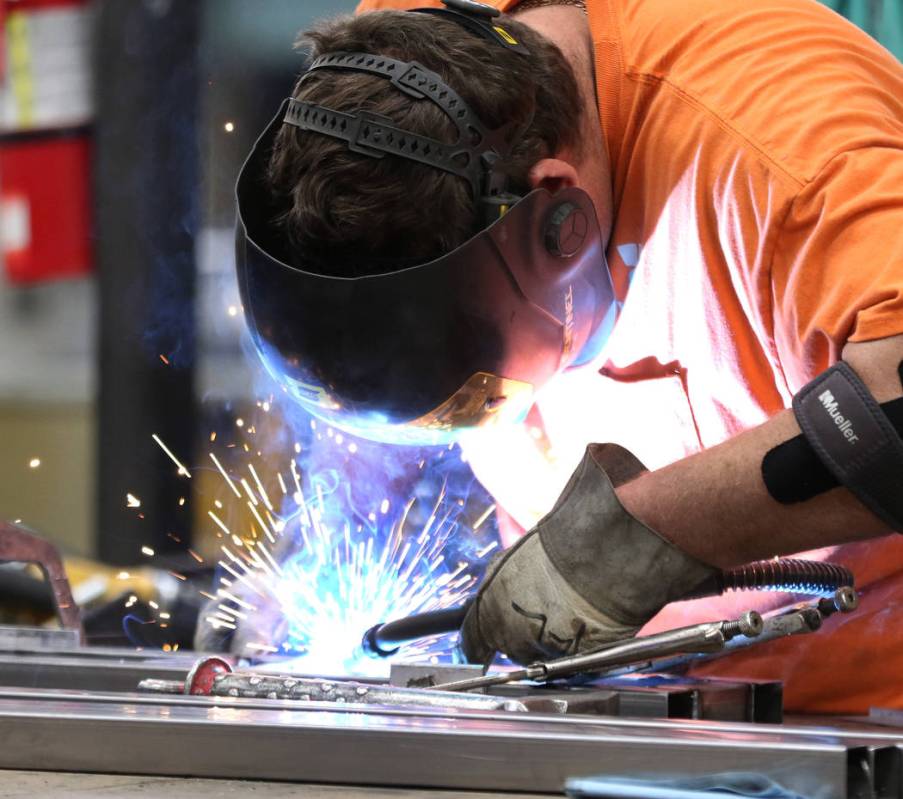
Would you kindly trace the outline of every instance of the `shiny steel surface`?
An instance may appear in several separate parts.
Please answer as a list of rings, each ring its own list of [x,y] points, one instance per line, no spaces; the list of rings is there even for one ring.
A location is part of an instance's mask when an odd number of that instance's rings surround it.
[[[508,713],[481,712],[478,716],[482,720],[548,725],[564,724],[570,727],[589,726],[644,731],[655,736],[678,730],[702,731],[733,737],[739,732],[744,740],[754,740],[759,737],[770,738],[777,734],[785,739],[800,738],[851,745],[870,745],[903,746],[903,727],[893,729],[873,723],[868,719],[855,719],[828,717],[794,717],[789,724],[775,725],[688,719],[648,719],[582,716],[564,718],[560,715],[521,714],[513,717]],[[299,706],[294,700],[276,700],[229,697],[76,691],[52,689],[0,688],[0,700],[10,700],[24,708],[29,703],[88,703],[121,705],[186,706],[210,709],[256,709],[272,711],[299,710]],[[422,707],[391,708],[349,704],[338,710],[334,703],[309,702],[300,707],[305,712],[318,713],[352,712],[390,717],[443,719],[468,715],[468,711]]]
[[[758,613],[750,611],[737,620],[703,623],[651,635],[615,642],[593,651],[532,664],[521,669],[437,685],[436,690],[463,691],[490,687],[520,680],[544,681],[568,675],[599,672],[630,664],[645,663],[651,660],[680,653],[711,653],[723,650],[727,641],[734,637],[759,635],[762,631],[762,620]]]
[[[603,772],[612,775],[649,776],[706,774],[716,762],[719,770],[755,771],[813,799],[846,798],[851,747],[836,737],[827,735],[784,735],[780,728],[762,729],[739,725],[728,733],[717,725],[608,723],[590,719],[460,711],[456,713],[305,706],[304,710],[269,710],[172,704],[149,704],[33,699],[0,699],[0,767],[228,777],[493,790],[559,791],[566,778]],[[194,703],[202,697],[178,697]]]
[[[96,694],[134,692],[139,682],[146,678],[183,683],[196,661],[196,655],[182,654],[162,656],[158,654],[91,647],[69,652],[41,655],[0,655],[0,686],[36,689],[61,689],[92,692]],[[615,690],[618,695],[617,707],[611,712],[623,716],[672,718],[693,718],[697,706],[706,707],[708,703],[699,701],[698,694],[716,688],[715,681],[694,681],[690,686],[685,679],[656,680],[655,686],[619,680],[615,683],[594,685],[592,690]],[[501,695],[522,701],[535,711],[536,707],[529,695],[537,693],[529,684],[506,687]],[[774,721],[774,714],[764,716],[757,710],[745,716],[745,720]],[[767,699],[767,705],[780,707],[779,699]],[[285,664],[273,663],[267,669],[286,668]],[[576,700],[572,707],[588,707],[587,703]],[[762,702],[755,701],[751,710],[762,707]],[[260,668],[260,674],[269,673]]]
[[[49,629],[42,627],[10,626],[0,625],[0,652],[30,652],[50,649],[65,650],[73,650],[78,648],[81,643],[79,631],[70,629]]]
[[[196,658],[192,657],[159,658],[127,651],[113,656],[101,656],[86,648],[67,653],[37,654],[24,655],[0,654],[0,686],[15,686],[39,688],[66,688],[80,690],[113,691],[133,691],[142,678],[151,678],[183,680]]]

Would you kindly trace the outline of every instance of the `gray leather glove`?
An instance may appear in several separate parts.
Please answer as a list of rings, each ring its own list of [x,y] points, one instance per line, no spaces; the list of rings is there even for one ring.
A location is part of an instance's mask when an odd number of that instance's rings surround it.
[[[522,539],[491,564],[461,630],[461,649],[469,661],[486,664],[499,652],[522,664],[583,652],[618,639],[632,636],[665,605],[686,595],[713,574],[716,570],[688,555],[629,514],[618,499],[614,487],[645,471],[641,463],[625,449],[613,444],[591,445],[553,509]]]

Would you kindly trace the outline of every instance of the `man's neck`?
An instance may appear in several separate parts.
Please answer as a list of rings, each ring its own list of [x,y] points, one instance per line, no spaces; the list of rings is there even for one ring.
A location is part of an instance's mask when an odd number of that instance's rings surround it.
[[[589,25],[585,11],[576,5],[551,4],[542,6],[515,7],[511,13],[520,22],[532,28],[556,45],[566,57],[574,70],[581,92],[585,98],[591,98],[595,105],[595,89],[593,48]]]

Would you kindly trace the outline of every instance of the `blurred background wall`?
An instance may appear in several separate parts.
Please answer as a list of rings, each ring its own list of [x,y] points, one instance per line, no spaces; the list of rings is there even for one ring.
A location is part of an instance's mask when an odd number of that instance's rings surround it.
[[[223,414],[252,401],[252,380],[241,352],[237,293],[230,271],[233,179],[255,136],[303,67],[304,57],[292,48],[296,33],[317,18],[351,10],[353,2],[318,0],[94,0],[0,0],[0,170],[2,254],[0,273],[0,518],[20,520],[58,542],[68,552],[124,563],[137,560],[139,539],[145,543],[177,525],[190,538],[191,512],[170,510],[157,520],[158,535],[149,535],[126,510],[126,493],[142,497],[146,505],[177,508],[178,486],[148,431],[156,431],[190,462],[198,437],[220,424]]]
[[[138,559],[141,544],[166,550],[174,536],[190,542],[197,526],[184,484],[149,435],[154,431],[189,463],[203,461],[207,436],[231,424],[253,400],[252,378],[241,352],[239,301],[232,276],[233,181],[244,154],[303,66],[304,56],[292,47],[296,33],[318,17],[350,11],[355,3],[345,0],[0,0],[0,88],[0,447],[0,518],[20,519],[72,552],[126,565]],[[900,55],[903,50],[903,4],[898,0],[824,0]],[[201,471],[190,490],[207,491],[208,474]],[[140,514],[127,507],[129,493],[143,502]]]

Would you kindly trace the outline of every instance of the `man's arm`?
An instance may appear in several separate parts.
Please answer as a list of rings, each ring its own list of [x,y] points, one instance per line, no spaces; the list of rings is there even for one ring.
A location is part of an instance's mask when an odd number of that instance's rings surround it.
[[[801,433],[793,413],[785,410],[760,426],[701,453],[642,476],[618,489],[618,496],[625,508],[641,521],[670,540],[682,550],[704,562],[726,568],[761,559],[835,545],[889,533],[890,529],[845,488],[838,488],[807,501],[790,505],[780,504],[768,494],[761,475],[762,460],[769,450]],[[880,403],[903,396],[898,370],[903,357],[903,335],[876,341],[847,344],[842,357],[859,375]]]
[[[800,434],[793,412],[785,411],[759,427],[707,451],[631,480],[643,468],[629,452],[614,445],[590,445],[555,506],[534,528],[490,567],[462,626],[461,647],[470,661],[487,663],[499,651],[520,663],[586,650],[636,633],[666,606],[708,585],[717,570],[755,560],[819,548],[889,533],[889,529],[845,488],[838,487],[804,502],[784,506],[769,495],[761,473],[765,453]],[[867,344],[848,345],[843,358],[857,372],[879,403],[903,396],[898,368],[903,358],[903,335]]]

